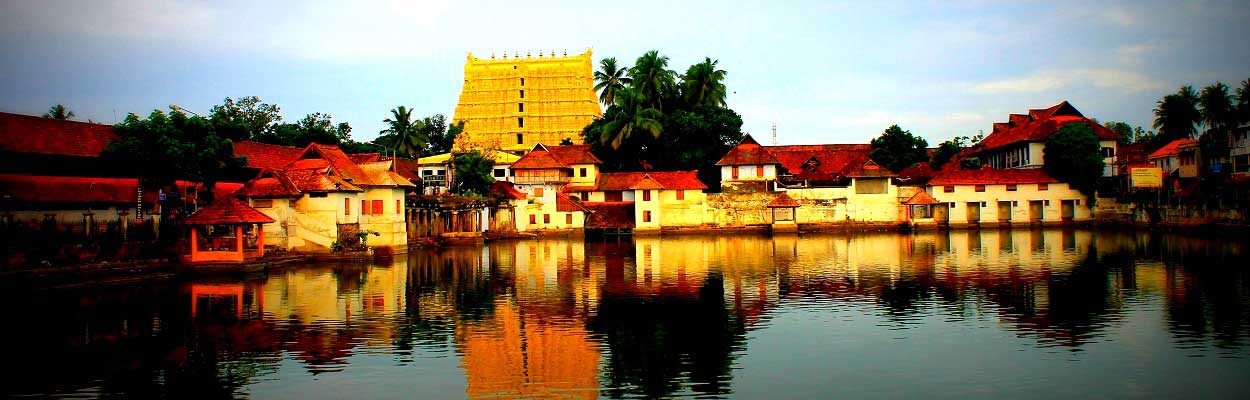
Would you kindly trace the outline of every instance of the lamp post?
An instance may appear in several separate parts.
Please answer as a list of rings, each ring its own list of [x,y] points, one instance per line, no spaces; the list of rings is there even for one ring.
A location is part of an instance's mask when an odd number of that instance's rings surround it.
[[[198,114],[179,105],[175,104],[171,104],[170,103],[169,108],[174,111],[186,112],[198,117],[203,117]]]

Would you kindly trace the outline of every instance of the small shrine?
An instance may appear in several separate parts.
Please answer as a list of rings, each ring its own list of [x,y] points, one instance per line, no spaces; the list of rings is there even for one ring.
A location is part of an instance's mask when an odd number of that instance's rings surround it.
[[[272,218],[234,198],[226,198],[215,202],[187,218],[184,223],[190,227],[190,253],[182,258],[186,262],[241,262],[248,258],[257,258],[264,255],[264,241],[263,224],[275,222]]]
[[[772,232],[797,232],[798,229],[795,216],[796,210],[801,205],[783,192],[770,202],[767,206],[771,211],[772,215]]]

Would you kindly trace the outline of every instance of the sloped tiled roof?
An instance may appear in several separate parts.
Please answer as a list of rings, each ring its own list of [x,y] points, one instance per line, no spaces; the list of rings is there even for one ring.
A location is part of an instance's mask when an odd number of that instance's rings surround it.
[[[340,177],[327,174],[326,168],[310,168],[306,169],[295,169],[278,171],[278,173],[285,174],[296,187],[302,192],[331,192],[342,191],[363,192],[361,188],[352,183],[347,181]]]
[[[820,182],[840,179],[848,169],[867,161],[871,148],[871,144],[825,144],[821,145],[802,145],[764,146],[765,150],[772,154],[794,179]]]
[[[0,174],[0,197],[23,202],[72,203],[133,204],[136,200],[138,180],[133,178],[62,177],[58,176],[44,176],[9,174]]]
[[[248,167],[263,169],[280,169],[285,167],[289,163],[297,158],[303,152],[302,148],[261,143],[250,141],[239,141],[233,143],[233,151],[235,156],[241,156],[246,157]]]
[[[796,208],[801,206],[798,202],[794,200],[787,194],[783,192],[774,198],[767,206],[767,208]]]
[[[1040,183],[1058,183],[1059,181],[1051,177],[1042,168],[1010,169],[994,169],[989,167],[978,169],[945,169],[929,181],[929,186],[981,184],[1017,184]]]
[[[284,171],[265,170],[255,178],[245,183],[243,187],[238,193],[240,196],[262,198],[289,197],[297,197],[301,195],[301,191]]]
[[[909,180],[926,180],[932,177],[937,172],[926,162],[920,162],[920,163],[904,169],[898,173],[898,178]],[[954,164],[958,164],[958,160],[953,157],[946,165]]]
[[[872,160],[868,160],[858,165],[855,165],[843,172],[844,175],[852,178],[875,177],[890,177],[897,176],[893,172],[886,168],[880,166]]]
[[[926,191],[920,190],[903,203],[909,205],[930,205],[940,203],[935,198]]]
[[[1168,143],[1148,155],[1146,159],[1150,160],[1167,157],[1177,156],[1181,147],[1187,146],[1199,142],[1194,139],[1178,139]]]
[[[117,139],[113,126],[100,124],[58,120],[33,116],[0,112],[0,152],[38,153],[74,156],[97,157],[113,141]]]
[[[510,182],[496,181],[491,184],[488,193],[496,194],[505,199],[512,200],[517,200],[526,199],[526,194],[515,188],[515,186]]]
[[[384,161],[369,162],[357,164],[365,174],[371,185],[380,186],[390,186],[413,187],[415,185],[396,172],[392,170],[394,163],[390,160]]]
[[[694,190],[706,189],[705,185],[697,179],[697,171],[663,171],[600,173],[594,187],[568,187],[568,191],[616,191],[645,189]]]
[[[353,154],[347,154],[350,160],[354,162],[359,164],[363,163],[374,162],[382,161],[382,156],[378,153],[357,153]]]
[[[273,223],[274,219],[232,197],[226,197],[220,199],[193,214],[184,221],[185,224],[194,225],[235,224],[266,223]]]
[[[556,210],[559,212],[585,212],[589,210],[579,200],[573,199],[565,193],[561,192],[557,192],[555,195],[556,201]]]
[[[1091,127],[1097,137],[1103,140],[1118,140],[1120,135],[1086,118],[1069,103],[1065,101],[1057,105],[1044,109],[1032,110],[1027,114],[1010,114],[1007,123],[995,123],[993,131],[977,145],[984,150],[989,150],[1008,145],[1021,142],[1035,142],[1044,141],[1064,125],[1071,123],[1082,123]]]
[[[511,168],[516,169],[540,169],[569,168],[575,164],[601,164],[602,162],[590,152],[590,145],[584,145],[546,146],[539,143],[529,152],[512,163]]]
[[[512,169],[549,169],[570,168],[569,165],[562,162],[545,149],[540,149],[536,149],[522,156],[519,160],[512,164]]]
[[[395,158],[394,161],[396,163],[395,167],[395,171],[411,182],[415,184],[422,181],[419,175],[419,168],[420,164],[415,160],[400,158]]]
[[[583,144],[579,145],[545,146],[556,159],[567,165],[580,164],[600,164],[603,162],[590,152],[591,145]]]
[[[590,211],[585,224],[585,228],[592,229],[619,228],[634,228],[635,206],[633,202],[589,203],[583,203]]]
[[[339,176],[357,185],[369,185],[373,184],[368,175],[340,149],[336,146],[323,145],[312,142],[303,150],[298,158],[287,165],[288,169],[318,168],[324,166],[328,166]],[[322,163],[316,160],[324,160]]]
[[[747,133],[740,142],[728,151],[715,165],[769,165],[780,164],[776,157],[763,147]]]

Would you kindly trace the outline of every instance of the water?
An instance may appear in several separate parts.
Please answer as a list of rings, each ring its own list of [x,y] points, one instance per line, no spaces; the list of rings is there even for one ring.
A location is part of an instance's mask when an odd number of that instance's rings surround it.
[[[319,398],[622,398],[645,397],[813,398],[987,397],[1032,398],[1090,397],[1243,398],[1250,392],[1250,274],[1245,238],[1196,239],[1170,235],[1072,230],[990,230],[891,234],[639,238],[622,243],[547,240],[492,243],[488,247],[412,253],[384,266],[306,265],[263,274],[50,293],[6,293],[1,337],[8,346],[1,394],[63,396]]]

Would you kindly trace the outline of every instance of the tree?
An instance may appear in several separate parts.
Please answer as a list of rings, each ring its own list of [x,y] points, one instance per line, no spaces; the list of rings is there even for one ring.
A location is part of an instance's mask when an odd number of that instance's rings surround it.
[[[927,141],[902,129],[897,125],[892,125],[884,131],[882,135],[871,141],[872,149],[868,157],[879,165],[896,172],[928,159],[927,148]]]
[[[654,138],[659,138],[663,130],[663,126],[660,122],[662,115],[659,111],[646,105],[644,96],[631,88],[623,91],[618,94],[619,105],[615,106],[611,118],[603,125],[599,134],[601,144],[610,144],[613,149],[619,149],[624,142],[630,138],[635,130],[647,132]]]
[[[930,166],[934,169],[940,169],[963,149],[968,145],[968,138],[963,136],[959,136],[938,144],[929,161]]]
[[[1158,103],[1157,108],[1153,111],[1156,117],[1153,126],[1157,131],[1161,142],[1166,143],[1174,140],[1192,138],[1196,132],[1196,126],[1201,120],[1201,115],[1197,107],[1198,98],[1191,86],[1183,86],[1177,93],[1164,96]]]
[[[1250,123],[1250,79],[1246,79],[1241,82],[1241,87],[1237,89],[1236,95],[1237,99],[1237,104],[1236,109],[1239,123]]]
[[[687,104],[693,107],[705,106],[722,107],[726,106],[726,88],[723,82],[727,74],[726,71],[716,69],[718,61],[705,56],[705,61],[689,67],[682,79],[683,96]]]
[[[644,106],[658,111],[663,109],[663,99],[672,92],[675,86],[675,72],[668,69],[669,57],[660,55],[657,50],[652,50],[637,59],[634,66],[629,70],[629,76],[632,81],[631,87],[638,96]]]
[[[68,120],[74,117],[75,113],[67,109],[63,104],[57,104],[49,108],[47,112],[43,114],[43,117],[58,120]]]
[[[422,151],[428,144],[429,138],[420,132],[419,121],[413,121],[411,111],[403,105],[391,110],[392,117],[384,120],[388,127],[380,133],[395,135],[391,148],[395,154],[410,158],[420,157]]]
[[[1133,143],[1146,143],[1151,144],[1157,141],[1157,136],[1154,131],[1147,131],[1139,126],[1134,128],[1133,135]]]
[[[596,84],[593,89],[600,92],[599,101],[606,107],[613,105],[616,101],[616,95],[628,85],[632,84],[632,79],[625,75],[628,69],[618,67],[616,58],[612,57],[602,59],[600,63],[600,70],[594,72],[594,77]]]
[[[425,154],[441,154],[451,152],[456,138],[463,131],[464,125],[463,121],[453,124],[448,125],[447,118],[442,114],[436,114],[432,116],[424,118],[418,126],[420,133],[428,137],[428,143],[425,150]]]
[[[660,141],[661,148],[657,155],[652,151],[649,163],[658,169],[669,170],[698,169],[700,178],[713,190],[718,190],[720,169],[714,163],[742,139],[742,117],[729,108],[705,106],[686,110],[676,110],[663,118],[663,135]]]
[[[494,163],[492,159],[485,157],[476,150],[455,157],[454,163],[455,171],[455,180],[453,192],[464,195],[471,194],[483,196],[488,192],[490,186],[494,181],[492,175]]]
[[[280,108],[276,105],[264,103],[256,96],[245,96],[236,101],[229,97],[225,98],[223,104],[211,107],[209,117],[218,135],[224,138],[232,140],[251,140],[255,137],[271,134],[275,124],[281,123]]]
[[[1134,131],[1132,126],[1124,122],[1114,121],[1108,121],[1103,124],[1103,126],[1119,135],[1118,144],[1130,144],[1134,142]]]
[[[1198,104],[1205,130],[1200,136],[1200,148],[1204,157],[1209,160],[1216,160],[1229,154],[1229,137],[1232,129],[1237,125],[1235,107],[1227,85],[1217,81],[1215,84],[1205,87],[1200,94]]]
[[[175,111],[167,115],[160,111],[153,111],[147,119],[140,119],[136,114],[129,114],[125,120],[114,127],[118,138],[105,149],[101,157],[126,165],[141,176],[141,185],[154,190],[173,185],[177,179],[203,183],[206,190],[203,198],[212,202],[212,189],[218,181],[245,166],[247,160],[233,156],[233,148],[230,141],[217,135],[213,125],[208,119],[197,116],[189,117],[184,113]]]
[[[1105,165],[1100,143],[1092,128],[1085,123],[1069,123],[1064,125],[1047,139],[1044,145],[1044,168],[1051,176],[1092,197],[1096,182],[1102,175]]]

